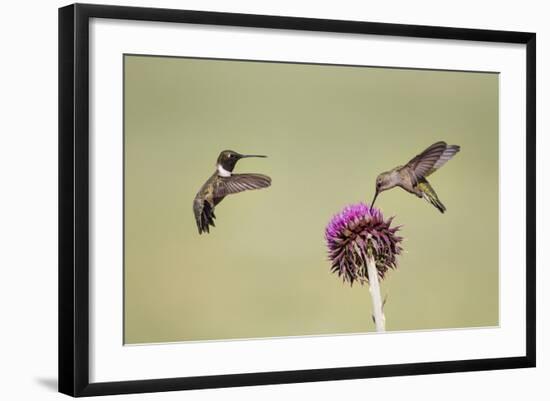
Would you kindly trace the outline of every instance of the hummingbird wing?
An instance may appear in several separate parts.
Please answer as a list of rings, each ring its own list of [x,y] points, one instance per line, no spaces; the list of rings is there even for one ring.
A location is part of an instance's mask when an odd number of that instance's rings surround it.
[[[271,185],[271,178],[261,174],[233,174],[228,177],[220,177],[214,191],[214,198],[222,198],[228,195],[237,193],[249,190],[260,189],[268,187]]]
[[[447,145],[444,141],[440,141],[433,144],[409,161],[406,166],[412,170],[414,174],[414,183],[415,185],[423,178],[428,176],[441,167],[449,160],[460,150],[460,146],[456,145]]]
[[[197,226],[200,234],[204,232],[209,233],[210,226],[215,226],[214,220],[216,217],[214,213],[215,206],[221,202],[225,196],[249,190],[265,188],[271,186],[271,179],[267,176],[259,174],[233,174],[228,177],[220,177],[215,173],[203,186],[199,191],[196,196],[193,203],[193,209]]]

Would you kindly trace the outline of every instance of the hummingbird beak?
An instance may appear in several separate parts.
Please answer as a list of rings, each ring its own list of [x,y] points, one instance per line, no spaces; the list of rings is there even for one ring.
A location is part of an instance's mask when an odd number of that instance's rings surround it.
[[[268,157],[265,155],[240,155],[240,158],[248,158],[253,157],[264,158]]]
[[[372,208],[379,193],[378,189],[377,188],[373,199],[370,205],[371,209]]]

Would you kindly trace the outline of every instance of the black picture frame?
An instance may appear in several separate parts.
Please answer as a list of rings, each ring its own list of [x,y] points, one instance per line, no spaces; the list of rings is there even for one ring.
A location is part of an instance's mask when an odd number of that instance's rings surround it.
[[[74,4],[59,9],[59,343],[59,391],[72,396],[87,396],[242,386],[410,375],[534,367],[536,362],[536,320],[535,310],[536,251],[535,149],[536,91],[536,33],[455,28],[258,15],[98,5]],[[214,25],[395,36],[525,44],[526,48],[526,149],[527,153],[526,178],[526,318],[526,333],[525,356],[516,357],[386,365],[204,376],[113,382],[89,383],[89,193],[89,99],[89,22],[91,18],[152,21]]]

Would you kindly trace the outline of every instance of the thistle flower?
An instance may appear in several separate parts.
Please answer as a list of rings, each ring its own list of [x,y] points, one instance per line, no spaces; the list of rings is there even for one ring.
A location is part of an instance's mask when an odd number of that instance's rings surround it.
[[[329,252],[329,258],[332,264],[331,271],[342,277],[344,282],[349,282],[352,286],[355,280],[363,284],[369,281],[367,270],[367,260],[370,256],[374,261],[379,278],[383,279],[388,270],[397,268],[396,256],[400,254],[402,250],[400,244],[403,238],[395,234],[401,226],[391,227],[393,217],[385,220],[380,210],[363,203],[346,206],[339,214],[333,217],[327,226],[325,232],[326,241]]]

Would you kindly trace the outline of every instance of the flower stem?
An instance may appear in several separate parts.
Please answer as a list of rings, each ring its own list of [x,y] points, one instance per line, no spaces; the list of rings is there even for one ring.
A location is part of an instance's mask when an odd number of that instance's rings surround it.
[[[383,305],[380,291],[380,287],[378,273],[376,267],[376,263],[373,257],[369,252],[366,256],[366,263],[369,286],[372,301],[373,309],[373,316],[377,332],[385,332],[385,317],[383,311]]]

